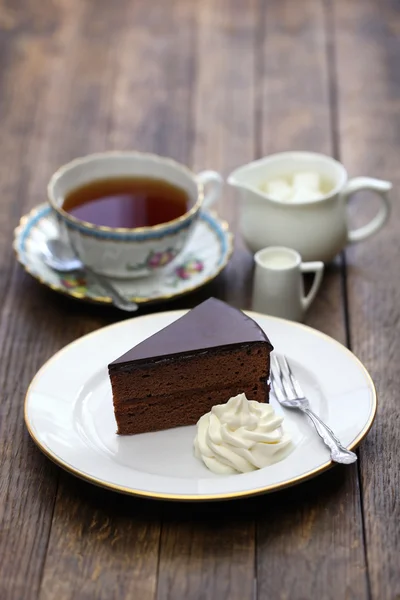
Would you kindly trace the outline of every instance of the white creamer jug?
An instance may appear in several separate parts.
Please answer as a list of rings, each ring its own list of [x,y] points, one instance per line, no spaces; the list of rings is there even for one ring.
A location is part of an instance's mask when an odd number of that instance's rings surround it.
[[[265,157],[237,169],[228,176],[228,183],[238,189],[240,204],[240,230],[247,245],[254,252],[269,246],[284,246],[292,248],[299,252],[305,261],[331,261],[347,244],[364,240],[379,230],[385,224],[390,212],[388,193],[393,186],[390,182],[367,177],[359,177],[349,180],[344,166],[333,158],[321,154],[306,152],[285,152]],[[319,199],[306,199],[300,202],[292,202],[275,199],[264,192],[266,182],[270,180],[289,177],[298,172],[315,172],[325,184],[325,192],[320,195]],[[357,229],[351,230],[348,225],[347,202],[350,196],[359,190],[369,190],[375,192],[381,200],[381,206],[376,216],[367,224]]]

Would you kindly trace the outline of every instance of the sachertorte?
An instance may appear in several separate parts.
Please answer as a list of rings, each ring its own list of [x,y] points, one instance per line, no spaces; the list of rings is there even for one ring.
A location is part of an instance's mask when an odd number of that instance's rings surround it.
[[[267,403],[269,396],[269,380],[270,353],[273,348],[265,333],[256,322],[242,312],[214,298],[210,298],[190,311],[170,325],[140,343],[108,366],[112,386],[114,410],[119,434],[135,434],[194,424],[215,405],[223,403],[240,393],[245,393],[248,399]]]

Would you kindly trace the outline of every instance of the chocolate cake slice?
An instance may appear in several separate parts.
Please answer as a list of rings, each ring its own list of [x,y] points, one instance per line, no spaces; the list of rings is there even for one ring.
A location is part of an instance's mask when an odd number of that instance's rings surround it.
[[[135,434],[194,424],[215,405],[227,402],[232,397],[244,391],[248,399],[264,402],[268,402],[269,392],[268,381],[269,377],[270,353],[273,348],[263,330],[250,318],[240,311],[214,298],[210,298],[168,326],[137,345],[108,366],[112,386],[114,410],[119,434]]]

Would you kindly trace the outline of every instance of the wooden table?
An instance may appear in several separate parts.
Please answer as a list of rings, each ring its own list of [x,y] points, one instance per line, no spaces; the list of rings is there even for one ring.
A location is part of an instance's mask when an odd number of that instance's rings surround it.
[[[392,0],[170,0],[56,0],[3,0],[0,5],[1,150],[0,171],[1,362],[0,367],[0,598],[4,600],[125,599],[156,600],[331,599],[400,599],[400,525],[399,482],[400,460],[399,344],[400,294],[400,211],[394,192],[391,222],[372,240],[349,249],[327,271],[322,290],[306,322],[347,344],[364,362],[376,382],[380,401],[377,419],[367,439],[360,445],[358,465],[332,470],[310,482],[279,493],[236,502],[193,505],[155,502],[121,496],[92,486],[63,472],[41,454],[29,437],[23,422],[23,397],[34,373],[55,351],[80,336],[126,316],[117,311],[73,302],[41,287],[16,264],[11,246],[12,232],[22,214],[45,198],[46,180],[59,165],[79,155],[107,149],[139,149],[171,156],[198,170],[211,167],[225,174],[256,157],[284,149],[306,149],[333,154],[345,163],[351,175],[369,174],[399,182],[400,130],[400,6]],[[219,280],[192,296],[156,308],[162,310],[192,306],[212,294],[242,308],[249,307],[253,259],[237,235],[235,257]],[[233,195],[226,189],[218,209],[236,231],[237,213]],[[354,222],[365,221],[376,207],[366,197],[359,198]]]

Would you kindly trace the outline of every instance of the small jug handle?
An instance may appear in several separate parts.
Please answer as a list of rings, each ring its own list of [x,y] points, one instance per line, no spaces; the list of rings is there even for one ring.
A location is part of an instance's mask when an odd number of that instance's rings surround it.
[[[353,193],[362,190],[367,190],[375,192],[381,200],[381,205],[377,214],[369,223],[359,228],[348,231],[348,241],[351,243],[359,242],[369,237],[379,230],[384,225],[388,218],[390,213],[390,204],[388,196],[388,192],[392,189],[392,184],[388,181],[381,180],[367,177],[357,177],[348,182],[342,193],[346,203]]]
[[[304,296],[301,300],[303,309],[307,310],[313,301],[317,293],[321,283],[323,275],[324,267],[324,263],[320,261],[316,261],[312,262],[306,262],[301,264],[301,273],[315,273],[315,277],[310,290],[307,296]]]
[[[197,179],[199,183],[203,185],[204,189],[204,197],[202,207],[206,209],[210,208],[213,203],[220,197],[222,190],[224,181],[222,177],[218,172],[210,170],[206,170],[197,174]]]

